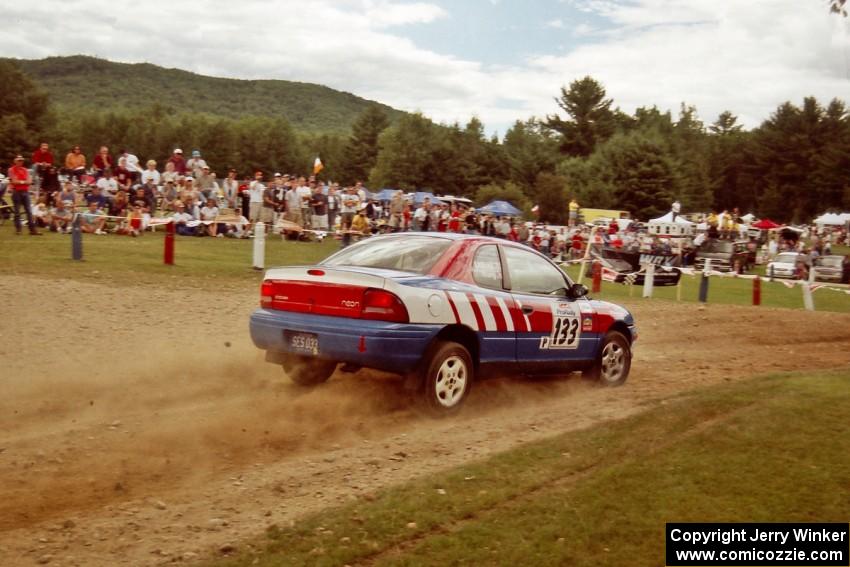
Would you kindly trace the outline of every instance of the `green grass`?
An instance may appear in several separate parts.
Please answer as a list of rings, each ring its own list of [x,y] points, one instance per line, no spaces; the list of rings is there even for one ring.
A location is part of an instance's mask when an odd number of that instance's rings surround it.
[[[663,565],[665,522],[780,522],[847,521],[847,503],[850,496],[850,438],[845,434],[850,395],[850,375],[845,371],[812,375],[771,376],[693,393],[630,418],[526,445],[483,461],[432,475],[379,493],[376,497],[319,513],[285,529],[271,528],[253,552],[212,563],[218,567],[358,564],[385,565]]]
[[[261,281],[262,271],[252,270],[253,254],[253,240],[203,237],[175,237],[175,265],[168,266],[163,263],[164,233],[162,229],[139,238],[114,235],[83,235],[83,261],[71,260],[71,236],[47,232],[41,237],[32,237],[25,233],[16,237],[10,222],[0,228],[0,246],[5,273],[108,282],[114,285],[190,283],[199,287],[213,288],[217,285]],[[326,257],[340,247],[338,241],[326,238],[322,243],[283,241],[278,237],[267,237],[265,267],[293,264],[312,264]]]
[[[712,277],[709,282],[708,303],[717,304],[752,305],[753,281],[747,279]],[[804,309],[802,287],[788,288],[779,280],[772,282],[761,282],[761,305],[765,307],[774,307]],[[680,281],[682,288],[679,293],[675,286],[654,287],[652,299],[677,300],[677,293],[681,294],[681,301],[698,302],[699,294],[700,276],[683,275]],[[816,311],[850,312],[850,295],[829,290],[821,289],[813,294]],[[591,294],[595,298],[617,301],[629,298],[642,298],[642,286],[629,286],[603,281],[601,293]],[[571,266],[566,271],[572,278],[578,278],[579,267]],[[590,288],[592,284],[591,278],[587,274],[583,283]],[[828,286],[835,287],[834,283]]]

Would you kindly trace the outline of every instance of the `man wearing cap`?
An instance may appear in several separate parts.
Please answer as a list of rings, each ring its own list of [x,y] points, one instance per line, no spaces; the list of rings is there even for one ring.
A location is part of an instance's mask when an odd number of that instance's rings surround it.
[[[202,166],[200,175],[196,175],[196,186],[207,199],[211,197],[216,199],[218,196],[218,188],[213,176],[210,172],[210,168],[206,165]]]
[[[174,169],[178,175],[182,176],[186,175],[187,168],[185,159],[183,157],[183,152],[181,148],[177,148],[173,151],[173,155],[168,159],[168,163],[172,163],[174,165]]]
[[[31,235],[40,235],[36,228],[32,215],[29,193],[29,189],[32,182],[30,171],[24,165],[24,158],[19,155],[14,158],[14,163],[8,170],[7,175],[9,180],[9,184],[12,188],[14,222],[16,234],[20,235],[22,231],[22,225],[20,217],[20,209],[22,206],[27,218],[27,225]]]
[[[186,163],[187,169],[191,171],[194,177],[199,178],[202,174],[205,167],[209,170],[206,161],[201,157],[201,153],[198,149],[192,151],[192,156]]]
[[[263,208],[265,185],[263,182],[263,173],[260,171],[256,171],[254,181],[252,181],[248,189],[250,199],[249,210],[249,220],[253,223],[263,220],[261,217]]]

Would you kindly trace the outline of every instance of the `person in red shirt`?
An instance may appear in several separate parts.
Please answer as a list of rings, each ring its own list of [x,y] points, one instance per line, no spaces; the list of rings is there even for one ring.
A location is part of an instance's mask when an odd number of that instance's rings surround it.
[[[173,163],[175,170],[178,174],[182,176],[186,175],[187,167],[185,159],[183,157],[183,153],[182,149],[178,148],[173,151],[173,155],[168,159],[168,163]]]
[[[48,143],[42,142],[37,150],[33,153],[32,162],[35,167],[38,174],[41,175],[51,167],[54,165],[54,157],[52,153],[49,149]]]
[[[21,235],[22,227],[20,215],[20,208],[23,207],[27,218],[27,225],[31,235],[40,235],[36,228],[32,215],[29,193],[29,189],[32,182],[30,171],[24,165],[24,158],[19,155],[15,157],[13,166],[8,169],[8,176],[9,182],[12,188],[13,206],[14,223],[17,235]]]
[[[103,175],[103,171],[108,168],[114,170],[114,160],[106,146],[102,146],[100,149],[98,154],[94,157],[93,166],[95,178],[98,179]]]

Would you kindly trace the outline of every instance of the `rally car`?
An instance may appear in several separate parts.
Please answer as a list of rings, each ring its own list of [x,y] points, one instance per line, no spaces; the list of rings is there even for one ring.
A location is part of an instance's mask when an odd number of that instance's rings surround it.
[[[406,386],[421,392],[426,408],[445,413],[457,410],[467,396],[474,379],[494,369],[522,375],[565,373],[577,370],[605,385],[615,386],[624,383],[630,371],[632,343],[638,338],[633,318],[626,309],[610,303],[588,299],[586,286],[575,284],[548,258],[521,244],[480,236],[439,233],[402,233],[370,238],[337,252],[318,265],[268,269],[262,282],[260,306],[249,319],[253,344],[266,351],[266,360],[280,365],[296,384],[313,385],[326,381],[342,362],[346,371],[367,367],[404,375]]]

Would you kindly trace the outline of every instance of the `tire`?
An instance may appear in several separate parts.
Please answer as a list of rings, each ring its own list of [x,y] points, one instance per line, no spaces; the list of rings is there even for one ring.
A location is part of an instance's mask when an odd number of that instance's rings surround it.
[[[306,387],[313,386],[326,382],[334,372],[337,366],[337,362],[295,355],[288,355],[283,359],[282,366],[284,371],[289,378],[297,385]]]
[[[426,410],[433,415],[447,415],[457,412],[467,397],[474,377],[474,366],[472,358],[468,350],[462,344],[446,341],[442,341],[435,344],[430,350],[430,356],[426,358],[423,371],[423,402]]]
[[[583,372],[583,377],[596,382],[601,385],[610,387],[623,385],[629,376],[632,355],[629,341],[621,332],[611,331],[604,338],[597,358],[592,367]]]

